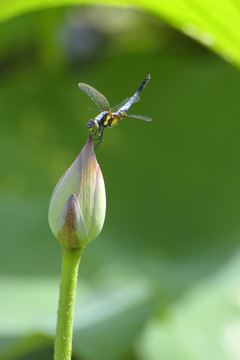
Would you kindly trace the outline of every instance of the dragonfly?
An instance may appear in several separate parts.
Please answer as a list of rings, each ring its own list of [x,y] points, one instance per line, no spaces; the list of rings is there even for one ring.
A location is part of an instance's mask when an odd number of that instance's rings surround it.
[[[146,121],[153,121],[149,117],[140,115],[131,115],[127,113],[127,112],[132,105],[140,100],[139,95],[145,87],[150,79],[150,75],[148,75],[142,82],[138,89],[133,96],[127,98],[117,105],[112,108],[109,103],[105,96],[98,91],[92,87],[84,83],[79,83],[78,87],[97,105],[98,109],[90,109],[92,110],[101,111],[94,119],[90,119],[87,124],[87,128],[93,133],[93,138],[96,142],[95,147],[99,146],[102,141],[103,137],[103,133],[106,128],[110,128],[118,124],[119,120],[127,117],[132,118],[140,119]]]

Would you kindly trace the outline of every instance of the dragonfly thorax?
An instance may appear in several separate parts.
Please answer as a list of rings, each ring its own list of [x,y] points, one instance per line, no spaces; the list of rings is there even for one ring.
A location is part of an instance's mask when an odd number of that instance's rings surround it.
[[[99,128],[99,126],[98,121],[94,119],[94,120],[92,119],[90,120],[89,120],[87,124],[87,128],[92,132],[96,132]]]

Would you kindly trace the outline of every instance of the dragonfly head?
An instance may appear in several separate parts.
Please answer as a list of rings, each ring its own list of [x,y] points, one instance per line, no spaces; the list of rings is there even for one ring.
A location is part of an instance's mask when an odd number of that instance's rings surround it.
[[[94,132],[99,129],[99,125],[97,121],[98,120],[92,120],[92,119],[88,121],[87,128],[92,132]]]

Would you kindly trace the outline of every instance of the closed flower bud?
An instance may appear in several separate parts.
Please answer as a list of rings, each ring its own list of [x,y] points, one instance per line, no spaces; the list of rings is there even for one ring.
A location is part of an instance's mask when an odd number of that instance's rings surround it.
[[[102,229],[105,217],[106,207],[106,198],[104,182],[101,170],[97,162],[94,150],[91,135],[86,144],[72,165],[65,173],[59,181],[52,195],[49,208],[49,224],[52,231],[59,242],[64,246],[68,248],[76,248],[83,247],[98,236]]]

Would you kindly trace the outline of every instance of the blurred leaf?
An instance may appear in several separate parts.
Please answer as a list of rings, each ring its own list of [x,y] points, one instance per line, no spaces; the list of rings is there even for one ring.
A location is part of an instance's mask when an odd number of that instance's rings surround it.
[[[29,354],[32,358],[37,359],[41,359],[41,358],[46,360],[51,358],[47,357],[45,352],[47,347],[52,347],[53,339],[42,334],[31,334],[24,337],[16,338],[18,339],[10,338],[7,340],[1,340],[0,346],[1,344],[0,352],[1,360],[13,360],[17,359],[21,360],[22,359],[27,360]],[[33,355],[34,351],[36,354]],[[41,357],[38,356],[41,354]],[[52,358],[53,353],[51,357]]]
[[[56,317],[56,307],[58,296],[58,282],[53,278],[39,279],[35,278],[11,277],[1,277],[0,280],[1,289],[0,308],[0,316],[1,320],[0,325],[0,332],[1,336],[21,336],[29,332],[44,332],[50,334],[54,333]]]
[[[240,64],[240,4],[239,0],[232,1],[226,0],[219,1],[217,0],[170,0],[166,1],[144,0],[133,0],[130,4],[141,7],[159,17],[165,21],[209,48],[233,63]],[[0,5],[0,20],[3,21],[12,17],[28,12],[55,6],[89,4],[98,4],[113,5],[112,0],[106,0],[102,1],[94,0],[89,1],[85,0],[57,0],[49,2],[49,0],[38,0],[31,2],[24,0],[16,0],[13,2],[2,2]],[[129,6],[129,0],[120,2]]]
[[[135,275],[128,269],[122,269],[115,266],[102,269],[94,286],[94,290],[82,280],[79,281],[78,292],[75,312],[74,351],[76,355],[96,360],[104,359],[108,360],[120,359],[122,355],[131,351],[133,340],[138,336],[140,331],[150,314],[155,293],[152,284],[148,280]],[[8,360],[17,358],[22,355],[47,346],[52,341],[50,337],[54,335],[56,319],[56,313],[58,290],[58,279],[38,278],[31,279],[23,278],[14,279],[9,277],[0,279],[0,287],[3,295],[0,299],[0,334],[3,339],[7,337],[13,340],[1,345],[0,354],[1,359]],[[36,332],[40,332],[49,336],[34,335]],[[103,351],[108,347],[108,355]],[[120,331],[122,332],[121,336],[115,336]],[[19,337],[18,341],[13,339]],[[28,333],[33,335],[26,336]]]
[[[238,251],[225,267],[205,281],[201,282],[189,291],[175,304],[169,307],[164,317],[154,318],[146,327],[141,337],[139,338],[137,347],[140,360],[157,360],[160,358],[167,360],[203,360],[207,359],[216,360],[236,360],[240,358],[240,348],[239,344],[240,334],[240,290],[239,286],[240,268],[240,253]]]
[[[73,341],[73,346],[74,354],[79,355],[79,358],[94,360],[121,360],[129,357],[133,350],[133,345],[147,321],[151,313],[152,307],[150,303],[144,303],[146,304],[136,305],[129,309],[124,311],[113,317],[94,326],[75,331]],[[100,306],[98,311],[101,311]]]
[[[108,266],[102,270],[100,278],[102,285],[96,293],[96,286],[91,298],[85,299],[84,306],[79,304],[75,319],[75,325],[73,345],[74,353],[91,360],[115,360],[122,359],[132,351],[132,346],[150,315],[152,311],[155,296],[156,292],[152,283],[143,276],[137,276],[132,272],[130,268],[124,268],[114,266]]]

